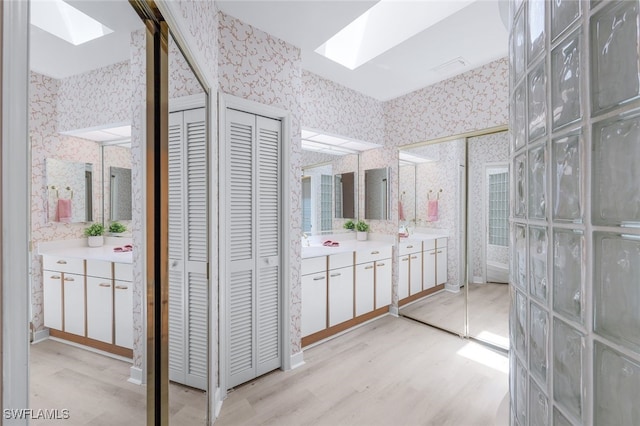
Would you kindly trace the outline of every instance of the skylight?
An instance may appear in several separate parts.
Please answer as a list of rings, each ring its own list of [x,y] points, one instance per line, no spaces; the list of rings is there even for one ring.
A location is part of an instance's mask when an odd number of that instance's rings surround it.
[[[457,12],[476,0],[419,0],[381,0],[314,51],[352,70],[368,62],[383,53]]]
[[[302,149],[336,155],[346,155],[380,147],[380,145],[373,143],[360,141],[332,135],[308,129],[302,129]]]
[[[31,2],[31,24],[76,46],[98,38],[113,32],[113,30],[77,9],[62,0],[35,0]]]

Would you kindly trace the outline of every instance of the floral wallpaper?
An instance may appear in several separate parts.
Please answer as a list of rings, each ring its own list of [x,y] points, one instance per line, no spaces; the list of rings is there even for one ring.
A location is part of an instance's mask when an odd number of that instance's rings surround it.
[[[301,172],[301,68],[300,50],[294,46],[289,44],[223,13],[219,13],[219,85],[222,92],[264,104],[278,107],[288,111],[291,116],[291,140],[284,143],[288,147],[291,165],[288,174],[291,192],[289,201],[291,206],[288,224],[290,231],[289,251],[290,261],[291,304],[290,308],[291,318],[291,355],[301,351],[301,283],[300,274],[302,201],[300,180]]]
[[[203,93],[204,91],[200,83],[195,76],[191,68],[180,50],[173,37],[170,34],[169,41],[169,49],[168,53],[169,65],[169,95],[171,99]]]
[[[483,247],[487,248],[486,259],[508,265],[508,248],[495,246],[487,244],[486,226],[487,192],[485,173],[485,166],[489,163],[504,163],[508,168],[509,154],[509,132],[500,133],[471,138],[468,142],[469,182],[469,203],[468,207],[469,215],[469,247],[471,255],[469,260],[471,267],[469,280],[473,280],[476,277],[486,277],[486,262],[483,262]]]

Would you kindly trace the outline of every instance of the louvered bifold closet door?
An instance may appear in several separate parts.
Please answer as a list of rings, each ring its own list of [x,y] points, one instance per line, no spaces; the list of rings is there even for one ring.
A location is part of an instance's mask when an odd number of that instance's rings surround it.
[[[228,228],[227,247],[228,251],[227,300],[227,321],[228,361],[227,384],[230,388],[281,366],[280,293],[280,232],[281,222],[279,178],[280,166],[281,125],[279,121],[229,109],[226,112],[226,132],[228,168],[226,185]]]
[[[201,389],[206,389],[207,382],[208,286],[208,220],[207,197],[208,179],[207,166],[206,123],[205,108],[172,113],[170,117],[169,166],[169,205],[170,215],[169,238],[170,242],[169,253],[170,270],[169,275],[169,363],[171,380]]]

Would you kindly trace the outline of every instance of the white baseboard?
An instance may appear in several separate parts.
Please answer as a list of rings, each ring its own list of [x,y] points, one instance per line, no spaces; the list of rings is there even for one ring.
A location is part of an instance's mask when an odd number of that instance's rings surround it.
[[[294,369],[299,367],[305,364],[302,351],[292,355],[290,361],[291,369]]]
[[[221,396],[222,394],[221,388],[217,387],[214,394],[214,416],[216,419],[219,415],[221,411],[223,403],[223,400]]]
[[[390,306],[389,308],[389,312],[392,316],[397,317],[399,317],[399,308],[395,306]]]
[[[130,377],[127,381],[134,384],[138,385],[142,385],[143,381],[142,380],[143,378],[142,369],[138,367],[132,366],[130,368]]]
[[[456,284],[451,284],[447,283],[446,285],[445,283],[445,290],[450,292],[457,293],[460,291],[460,287]]]
[[[473,283],[476,284],[483,284],[484,282],[483,278],[480,276],[474,276],[473,279]]]
[[[48,328],[43,330],[37,331],[34,334],[34,339],[32,343],[35,344],[48,339],[49,337],[49,330]]]

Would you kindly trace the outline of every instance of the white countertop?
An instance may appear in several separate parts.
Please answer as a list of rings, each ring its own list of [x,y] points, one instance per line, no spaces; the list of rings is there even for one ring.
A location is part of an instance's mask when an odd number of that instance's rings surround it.
[[[86,244],[86,239],[61,241],[42,243],[38,245],[38,254],[72,258],[78,258],[92,260],[99,260],[120,263],[127,263],[131,264],[133,260],[132,252],[113,252],[114,248],[123,246],[131,243],[129,239],[122,238],[122,244],[113,244],[113,239],[106,240],[109,243],[99,247],[88,247]]]
[[[444,232],[442,233],[417,233],[411,234],[407,237],[400,237],[400,243],[419,242],[428,240],[432,240],[440,238],[448,238],[448,234]]]
[[[317,243],[313,243],[308,247],[303,245],[301,257],[304,259],[309,258],[344,253],[348,253],[356,251],[360,251],[373,250],[385,247],[393,246],[393,243],[385,241],[376,240],[358,241],[354,239],[339,241],[339,247],[328,247]]]

